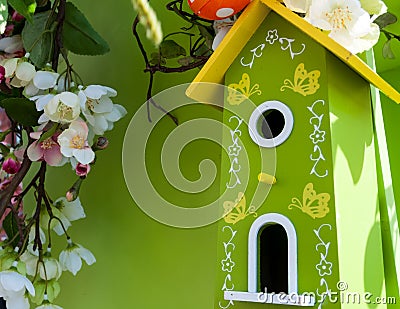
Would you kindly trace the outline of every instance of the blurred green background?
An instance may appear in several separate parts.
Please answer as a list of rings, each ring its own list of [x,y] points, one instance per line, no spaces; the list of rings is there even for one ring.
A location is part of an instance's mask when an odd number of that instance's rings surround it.
[[[176,308],[204,309],[213,307],[214,276],[216,264],[216,225],[193,229],[181,229],[165,226],[149,218],[135,205],[125,185],[121,164],[122,145],[126,128],[135,112],[145,101],[149,76],[143,72],[144,63],[132,34],[131,28],[135,13],[129,0],[110,1],[74,0],[75,4],[83,11],[94,27],[109,43],[112,51],[103,57],[83,57],[73,56],[71,60],[86,84],[102,84],[115,88],[119,93],[114,102],[124,105],[128,111],[128,115],[118,123],[113,131],[106,134],[110,141],[110,148],[99,154],[96,165],[83,185],[80,196],[87,215],[86,219],[75,222],[70,230],[71,238],[91,250],[97,258],[97,263],[89,267],[85,265],[75,278],[69,273],[64,274],[61,281],[62,291],[56,303],[65,308],[83,309],[90,308],[138,308],[143,309]],[[183,175],[197,177],[198,162],[207,157],[218,164],[220,160],[220,150],[217,146],[198,142],[186,150],[180,159]],[[76,178],[68,166],[64,170],[54,169],[50,171],[49,191],[53,198],[62,197]],[[164,33],[172,32],[187,24],[165,9],[166,0],[151,1],[162,22]],[[197,71],[180,74],[156,74],[154,93],[175,85],[192,81]],[[208,106],[200,106],[178,110],[174,114],[181,122],[198,117],[208,117],[219,119],[223,114]],[[377,47],[378,67],[382,70],[390,70],[400,65],[400,43],[394,42],[393,48],[398,57],[395,61],[381,59],[381,45]],[[396,0],[386,1],[392,12],[400,14],[400,3]],[[153,139],[150,149],[156,151],[162,144],[165,134],[161,134],[159,140]],[[218,181],[206,193],[206,200],[218,193]],[[175,127],[167,117],[161,124],[167,133]],[[153,153],[154,163],[153,172],[158,170],[157,153]],[[190,205],[191,197],[185,196],[186,201]],[[147,47],[151,47],[151,43],[145,42]]]
[[[62,290],[56,303],[65,308],[142,308],[212,308],[214,285],[214,263],[216,259],[216,226],[187,230],[165,226],[146,216],[134,203],[125,185],[121,163],[123,138],[130,120],[138,108],[145,103],[149,76],[143,72],[144,62],[131,31],[135,13],[130,1],[102,1],[80,0],[74,2],[85,14],[95,28],[109,43],[111,52],[104,56],[96,57],[73,56],[71,60],[86,84],[103,84],[116,89],[118,93],[115,103],[124,105],[129,114],[118,123],[113,131],[106,133],[111,145],[106,151],[98,153],[96,165],[82,187],[80,197],[88,218],[74,223],[70,231],[72,239],[91,250],[98,261],[90,267],[85,265],[75,278],[66,272],[61,280]],[[196,178],[198,163],[206,157],[218,164],[220,160],[220,149],[215,145],[199,143],[187,147],[181,157],[182,171],[186,177]],[[63,171],[54,168],[50,173],[51,193],[53,197],[62,196],[75,179],[73,171],[66,166]],[[183,74],[155,75],[154,94],[162,90],[181,83],[191,82],[197,71]],[[187,25],[172,13],[167,12],[164,8],[167,1],[152,1],[153,5],[162,21],[164,33],[177,31],[179,27]],[[159,124],[165,131],[149,145],[152,163],[152,174],[160,174],[159,163],[159,148],[168,131],[175,129],[172,121],[167,118]],[[197,117],[212,117],[218,119],[222,114],[215,109],[204,105],[181,110],[174,113],[180,122]],[[139,30],[147,47],[150,51],[153,45],[145,39],[144,29],[140,25]],[[217,180],[208,195],[217,194],[219,184]],[[186,196],[186,203],[191,204],[190,196]],[[185,197],[180,194],[180,200],[185,202]],[[167,198],[174,200],[173,195]]]

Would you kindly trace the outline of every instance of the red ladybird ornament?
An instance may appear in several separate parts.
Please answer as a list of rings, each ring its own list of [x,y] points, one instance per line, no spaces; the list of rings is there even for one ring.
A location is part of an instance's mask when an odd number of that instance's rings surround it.
[[[233,15],[241,11],[245,6],[249,4],[251,0],[188,0],[188,3],[192,11],[197,15],[205,19],[212,20],[217,20],[224,19]]]

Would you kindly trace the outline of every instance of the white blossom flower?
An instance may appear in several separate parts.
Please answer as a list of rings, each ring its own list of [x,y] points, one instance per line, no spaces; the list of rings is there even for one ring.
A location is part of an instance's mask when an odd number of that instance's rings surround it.
[[[24,87],[30,83],[34,76],[36,72],[35,67],[30,63],[19,58],[14,58],[8,59],[3,60],[1,64],[5,69],[5,78],[12,78],[11,82],[10,84],[15,87],[19,88],[20,87]]]
[[[15,271],[8,270],[0,272],[0,296],[7,300],[8,296],[14,296],[17,294],[24,294],[27,290],[33,297],[35,294],[35,290],[31,282],[24,276]]]
[[[39,255],[39,251],[37,247],[33,250],[34,246],[34,242],[36,233],[35,226],[32,226],[29,233],[28,240],[27,251],[26,249],[22,255],[21,255],[20,259],[24,264],[25,262],[26,272],[27,274],[33,276],[36,274],[37,263]],[[41,227],[39,227],[39,237],[43,245],[46,241],[46,237]]]
[[[1,38],[0,41],[0,51],[2,51],[9,54],[13,54],[15,53],[23,50],[23,44],[22,40],[21,35],[13,35],[13,36]]]
[[[54,258],[50,256],[51,255],[46,256],[47,252],[43,259],[43,263],[39,263],[39,271],[40,277],[44,280],[51,280],[53,279],[58,280],[60,277],[62,273],[62,269],[60,264],[57,259]]]
[[[60,236],[64,234],[64,229],[67,230],[71,226],[71,222],[66,218],[64,214],[61,213],[59,209],[55,208],[52,209],[52,210],[54,217],[58,218],[58,220],[53,218],[50,222],[50,217],[45,207],[42,207],[40,214],[40,225],[44,230],[53,229],[56,233],[56,234]]]
[[[21,255],[20,260],[25,263],[26,269],[26,273],[31,276],[33,276],[36,274],[36,270],[39,257],[38,259],[39,254],[37,249],[36,251],[35,249],[35,254],[32,253],[31,250],[25,250],[23,254]]]
[[[379,0],[360,0],[361,5],[363,9],[367,11],[370,15],[381,15],[387,12],[387,7],[383,1]]]
[[[27,250],[21,255],[21,259],[26,265],[27,274],[33,276],[38,272],[40,276],[43,280],[51,280],[53,279],[58,280],[62,273],[62,269],[60,264],[57,259],[51,257],[50,253],[46,252],[43,258],[43,262],[38,263],[39,259],[38,255],[33,255]]]
[[[15,71],[15,75],[10,84],[15,87],[20,88],[20,87],[24,87],[29,84],[33,77],[36,71],[34,66],[31,64],[27,62],[22,62],[17,65],[17,67]]]
[[[30,307],[28,298],[24,295],[26,294],[21,292],[19,293],[8,293],[7,295],[3,296],[2,296],[6,302],[6,308],[11,309],[29,309]]]
[[[59,209],[62,214],[70,221],[73,221],[81,219],[86,217],[84,210],[80,201],[79,197],[74,200],[75,201],[68,202],[66,198],[65,197],[61,197],[54,202],[54,206],[58,209]]]
[[[354,54],[356,54],[370,49],[378,42],[380,34],[380,29],[378,25],[372,22],[371,26],[371,30],[367,35],[360,37],[356,38],[352,38],[352,40],[346,43],[348,45],[344,45],[348,50]]]
[[[49,101],[44,106],[44,112],[48,119],[54,122],[64,123],[68,123],[73,121],[79,117],[80,111],[80,102],[79,97],[75,94],[71,92],[63,92],[58,94],[53,97],[51,97]]]
[[[63,270],[70,271],[74,276],[81,269],[82,265],[82,258],[89,266],[96,262],[94,255],[87,249],[78,244],[74,244],[71,240],[68,240],[68,246],[65,250],[60,253],[59,260]]]
[[[121,105],[118,104],[114,104],[113,107],[112,111],[110,113],[106,113],[105,112],[104,117],[108,124],[107,130],[106,131],[112,130],[114,126],[114,123],[118,121],[127,114],[127,112],[125,108]]]
[[[50,93],[48,94],[42,94],[35,96],[29,98],[30,100],[35,102],[36,107],[37,111],[42,111],[44,110],[44,106],[48,104],[50,101],[50,100],[54,98],[55,94]],[[44,115],[43,113],[42,117]]]
[[[111,127],[112,123],[121,119],[126,114],[126,110],[122,106],[114,104],[110,98],[116,96],[117,92],[113,89],[109,87],[98,85],[91,85],[79,91],[82,112],[95,134],[101,135]]]
[[[31,97],[37,95],[42,89],[42,94],[44,90],[46,90],[53,89],[56,85],[59,74],[54,72],[48,71],[37,71],[33,78],[29,84],[25,86],[24,91],[24,95],[28,97]]]
[[[54,202],[53,215],[59,218],[61,222],[57,220],[53,220],[50,227],[59,235],[64,235],[64,229],[67,230],[71,225],[71,221],[79,220],[86,217],[85,213],[80,201],[79,197],[73,201],[69,202],[68,203],[67,199],[64,197],[58,199]],[[43,216],[46,216],[46,219],[42,218],[40,219],[46,222],[50,219],[46,211]]]
[[[95,159],[95,155],[93,151],[89,145],[87,140],[88,134],[88,128],[86,123],[81,119],[73,121],[70,125],[70,127],[61,133],[58,138],[58,142],[60,146],[60,150],[63,155],[68,158],[74,157],[79,163],[83,164],[87,164],[91,163]]]
[[[302,13],[307,13],[310,5],[311,0],[284,0],[285,5],[291,10],[295,12]]]
[[[368,12],[364,10],[358,0],[336,0],[328,1],[312,0],[308,17],[307,17],[311,24],[323,30],[330,31],[329,36],[343,46],[353,53],[358,53],[373,46],[372,44],[375,40],[375,27],[373,26]]]
[[[11,58],[9,59],[4,59],[1,63],[5,70],[5,77],[10,78],[14,75],[18,64],[19,58]]]

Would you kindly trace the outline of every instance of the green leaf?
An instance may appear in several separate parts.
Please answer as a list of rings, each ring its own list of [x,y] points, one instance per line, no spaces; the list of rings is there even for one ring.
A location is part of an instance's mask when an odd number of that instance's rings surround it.
[[[40,139],[39,138],[38,142],[41,142],[53,136],[56,131],[58,128],[58,123],[53,123],[52,127],[45,132],[41,134]]]
[[[165,65],[167,60],[158,53],[155,52],[151,54],[151,57],[149,61],[151,65],[156,65],[160,64],[161,65]]]
[[[64,47],[76,54],[83,55],[101,55],[106,53],[110,50],[107,43],[93,28],[84,15],[80,12],[76,6],[67,1],[66,8],[65,20],[63,28],[63,35]]]
[[[43,280],[36,280],[34,283],[35,292],[35,296],[33,296],[29,295],[32,302],[33,302],[38,305],[40,305],[43,301],[46,288],[46,282]]]
[[[32,23],[26,23],[22,32],[22,38],[24,47],[30,54],[30,59],[37,67],[42,68],[51,60],[51,56],[53,47],[54,35],[54,31],[55,23],[49,20],[50,16],[50,12],[46,11],[41,13],[35,14]],[[46,28],[46,26],[52,26],[51,29]]]
[[[211,49],[212,47],[213,40],[214,38],[213,34],[211,34],[207,27],[199,25],[198,24],[198,28],[202,37],[205,39],[205,42],[208,48]]]
[[[391,39],[390,39],[386,41],[383,47],[382,54],[384,58],[389,59],[395,59],[395,56],[391,48]]]
[[[37,111],[34,103],[26,98],[11,98],[0,101],[0,106],[6,110],[7,115],[15,121],[25,126],[34,126],[38,125],[38,120],[41,114],[41,113]]]
[[[33,20],[32,18],[34,13],[36,9],[36,1],[34,0],[8,0],[8,2],[14,9],[15,10],[22,15],[30,22],[34,21]]]
[[[8,147],[1,143],[0,144],[0,152],[3,157],[5,157],[9,154],[10,150]]]
[[[59,283],[55,280],[50,280],[49,282],[48,280],[47,290],[48,298],[50,302],[53,302],[55,298],[59,295],[60,291],[60,287]]]
[[[9,133],[11,133],[11,130],[9,129],[3,132],[0,132],[0,142],[4,141],[4,140]]]
[[[186,50],[180,45],[174,41],[172,40],[166,40],[160,43],[160,53],[163,57],[167,59],[171,59],[176,58],[180,56],[186,56]]]
[[[202,44],[195,50],[194,55],[199,56],[206,56],[211,54],[212,52],[212,50],[208,47],[206,43],[205,43],[203,44]]]
[[[26,274],[26,264],[24,262],[20,261],[18,261],[17,266],[17,271],[21,274],[25,276]]]
[[[389,25],[393,24],[397,22],[397,17],[393,14],[388,12],[381,15],[373,21],[381,28],[379,29],[382,29]]]
[[[7,23],[8,15],[8,11],[7,0],[0,0],[0,33],[3,34],[5,30]]]
[[[15,237],[13,236],[16,236],[12,243],[12,246],[15,247],[18,245],[20,238],[19,233],[18,224],[12,212],[10,212],[5,218],[2,224],[3,228],[5,231],[8,237],[8,239],[11,239]]]

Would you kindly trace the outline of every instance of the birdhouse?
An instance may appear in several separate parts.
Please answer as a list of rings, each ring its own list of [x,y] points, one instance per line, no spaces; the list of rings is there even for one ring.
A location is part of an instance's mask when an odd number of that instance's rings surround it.
[[[201,102],[207,102],[217,97],[212,86],[201,82],[224,84],[227,88],[224,98],[223,122],[230,129],[223,136],[223,143],[227,153],[221,163],[221,191],[226,193],[220,205],[224,215],[219,222],[218,249],[215,308],[282,308],[296,306],[323,308],[364,308],[389,308],[384,277],[390,267],[385,251],[392,257],[396,249],[382,246],[382,237],[394,237],[382,232],[381,211],[386,202],[379,199],[378,184],[382,182],[381,160],[386,150],[378,147],[374,105],[371,93],[371,83],[394,101],[400,103],[400,95],[361,60],[275,0],[253,0],[245,10],[188,89],[187,95]]]

